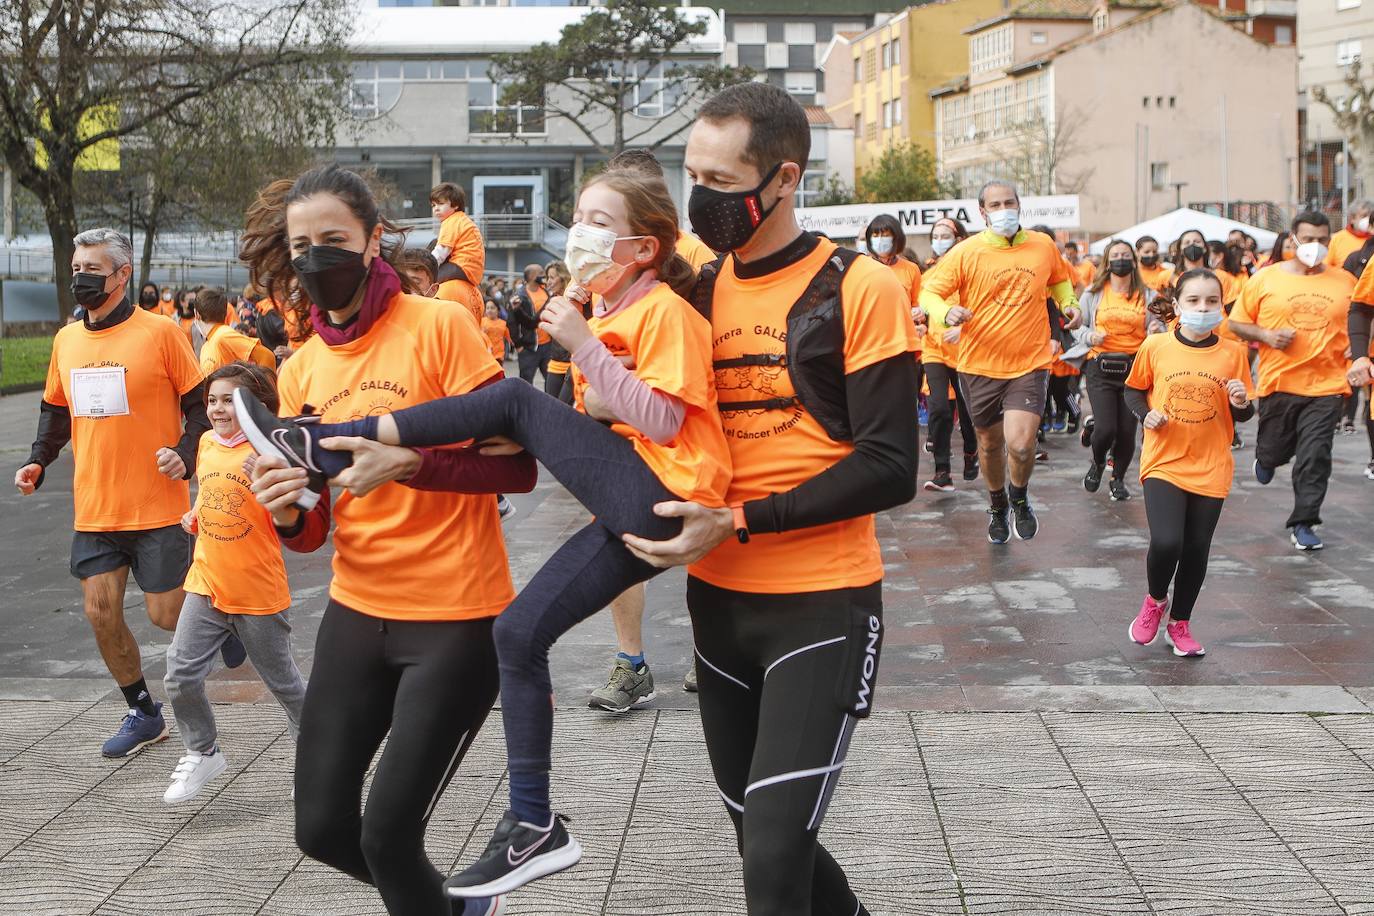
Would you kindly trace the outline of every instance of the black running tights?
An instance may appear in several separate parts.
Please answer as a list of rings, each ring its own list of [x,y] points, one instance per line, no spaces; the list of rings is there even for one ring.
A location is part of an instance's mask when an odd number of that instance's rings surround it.
[[[1149,595],[1158,600],[1168,597],[1171,580],[1173,584],[1173,597],[1170,606],[1170,618],[1177,620],[1189,620],[1206,575],[1211,541],[1219,519],[1224,500],[1188,492],[1162,479],[1149,477],[1143,481],[1143,491],[1150,536],[1146,562]]]

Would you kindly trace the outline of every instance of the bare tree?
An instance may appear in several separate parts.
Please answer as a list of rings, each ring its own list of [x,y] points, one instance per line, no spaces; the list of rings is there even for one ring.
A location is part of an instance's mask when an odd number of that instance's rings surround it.
[[[1008,133],[1006,139],[997,145],[997,155],[1003,164],[1003,175],[1015,181],[1023,193],[1032,195],[1071,194],[1082,192],[1092,177],[1093,166],[1071,169],[1068,165],[1085,151],[1079,135],[1078,125],[1086,122],[1080,113],[1072,108],[1066,108],[1054,118],[1048,118],[1042,110],[1019,122]]]
[[[632,146],[658,147],[687,129],[697,103],[724,86],[752,78],[752,70],[707,64],[680,63],[670,59],[677,49],[706,31],[706,22],[683,15],[678,9],[652,0],[610,0],[604,8],[594,9],[578,21],[563,27],[558,44],[543,43],[519,54],[494,54],[490,60],[493,79],[505,85],[499,101],[511,111],[507,114],[496,112],[491,130],[514,132],[514,110],[520,108],[539,116],[558,118],[569,122],[602,154],[610,157]]]
[[[1328,108],[1333,114],[1336,125],[1346,139],[1355,161],[1358,182],[1362,184],[1366,196],[1374,190],[1374,67],[1367,82],[1364,78],[1362,60],[1357,58],[1348,67],[1343,80],[1343,91],[1334,97],[1324,86],[1314,86],[1311,91],[1314,99]]]
[[[303,82],[341,82],[338,70],[349,20],[345,0],[235,0],[217,5],[180,0],[0,0],[0,151],[18,183],[38,197],[51,240],[61,314],[69,314],[73,304],[69,289],[72,240],[77,231],[76,173],[93,159],[110,160],[126,138],[164,139],[163,132],[184,129],[192,122],[177,119],[234,87],[255,87],[266,93]]]

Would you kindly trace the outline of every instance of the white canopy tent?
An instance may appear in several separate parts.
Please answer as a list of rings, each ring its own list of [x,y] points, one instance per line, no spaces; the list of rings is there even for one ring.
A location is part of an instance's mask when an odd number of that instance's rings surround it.
[[[1255,238],[1261,251],[1271,249],[1278,235],[1274,232],[1237,221],[1186,208],[1181,208],[1095,241],[1090,246],[1091,253],[1101,255],[1111,240],[1120,238],[1133,243],[1142,236],[1151,236],[1159,241],[1161,248],[1165,248],[1187,230],[1194,229],[1201,231],[1208,240],[1224,240],[1230,231],[1237,229]]]

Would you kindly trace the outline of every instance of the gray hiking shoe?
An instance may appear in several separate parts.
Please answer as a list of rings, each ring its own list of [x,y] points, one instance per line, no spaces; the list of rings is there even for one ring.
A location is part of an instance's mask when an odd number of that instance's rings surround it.
[[[636,671],[627,659],[616,657],[607,685],[590,693],[588,707],[619,713],[648,702],[656,697],[653,678],[647,663]]]
[[[698,691],[697,668],[696,658],[694,653],[692,664],[684,679],[683,687],[684,691],[694,693]]]

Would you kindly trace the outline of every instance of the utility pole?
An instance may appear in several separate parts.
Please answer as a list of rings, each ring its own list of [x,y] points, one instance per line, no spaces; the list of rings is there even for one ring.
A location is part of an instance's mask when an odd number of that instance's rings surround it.
[[[1181,190],[1189,184],[1185,181],[1176,181],[1171,183],[1171,185],[1174,189],[1176,194],[1176,209],[1182,209],[1181,196]]]
[[[1222,94],[1220,98],[1220,112],[1221,140],[1220,144],[1221,166],[1220,186],[1223,212],[1223,217],[1229,217],[1229,204],[1230,200],[1229,187],[1229,160],[1227,114],[1226,95]]]

